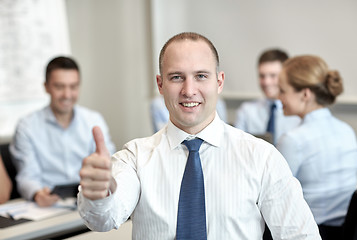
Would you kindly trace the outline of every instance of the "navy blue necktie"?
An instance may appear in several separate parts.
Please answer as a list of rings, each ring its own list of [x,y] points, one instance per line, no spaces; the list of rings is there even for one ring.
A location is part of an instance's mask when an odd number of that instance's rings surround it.
[[[183,239],[188,240],[192,239],[199,240],[206,240],[207,238],[206,224],[205,201],[204,181],[199,152],[198,152],[203,140],[198,138],[193,140],[183,142],[187,147],[189,151],[189,154],[184,173],[181,185],[178,209],[177,222],[176,239],[181,240]]]
[[[276,104],[273,102],[270,108],[270,115],[267,127],[267,132],[271,133],[273,140],[274,143],[275,141],[275,116]]]

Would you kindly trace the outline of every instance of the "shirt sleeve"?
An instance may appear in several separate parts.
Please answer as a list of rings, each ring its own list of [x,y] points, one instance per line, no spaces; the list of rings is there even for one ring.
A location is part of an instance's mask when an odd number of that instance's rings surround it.
[[[113,216],[114,214],[110,211],[113,207],[113,195],[103,199],[93,201],[84,197],[81,190],[81,187],[79,187],[79,192],[77,197],[77,201],[78,209],[80,215],[89,229],[96,231],[102,232],[109,231],[114,228],[118,228],[114,220]]]
[[[44,187],[41,182],[40,175],[41,177],[41,170],[38,162],[36,158],[36,155],[34,147],[32,144],[33,140],[26,122],[22,121],[18,125],[15,134],[14,139],[10,146],[10,151],[13,157],[14,163],[17,169],[17,174],[16,178],[19,194],[24,198],[28,200],[32,200],[35,193]]]
[[[81,188],[79,188],[78,199],[78,210],[85,223],[91,230],[103,232],[104,231],[109,231],[114,228],[116,229],[130,217],[136,206],[140,195],[140,183],[136,173],[135,168],[133,168],[131,159],[132,155],[126,150],[122,150],[112,156],[112,174],[116,182],[116,189],[111,195],[104,199],[92,201],[86,198],[82,195]],[[131,156],[130,159],[126,157]]]
[[[321,239],[318,228],[310,209],[303,197],[301,186],[299,182],[292,174],[286,162],[279,152],[274,148],[269,155],[266,164],[263,175],[261,196],[258,201],[258,205],[274,239],[288,239],[292,240],[303,239],[310,240]]]

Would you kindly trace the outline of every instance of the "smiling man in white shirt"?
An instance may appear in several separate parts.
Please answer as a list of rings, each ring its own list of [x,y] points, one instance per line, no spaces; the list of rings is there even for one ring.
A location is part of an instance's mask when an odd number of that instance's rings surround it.
[[[190,238],[193,233],[186,231],[187,239],[243,239],[256,240],[261,239],[266,221],[275,239],[320,239],[317,226],[303,197],[300,184],[292,175],[286,162],[280,153],[271,145],[223,122],[216,112],[216,103],[224,84],[224,72],[219,71],[219,59],[216,49],[208,39],[196,33],[181,33],[171,38],[164,46],[160,54],[160,75],[157,75],[157,84],[160,92],[164,97],[166,106],[170,114],[169,124],[151,137],[132,140],[110,158],[104,144],[100,129],[94,127],[93,132],[97,145],[96,152],[84,159],[81,171],[81,188],[78,198],[79,212],[89,228],[98,231],[108,231],[119,226],[131,217],[133,224],[133,239],[178,239],[177,229],[181,182],[189,153],[182,141],[198,138],[204,140],[199,150],[204,180],[206,237]]]

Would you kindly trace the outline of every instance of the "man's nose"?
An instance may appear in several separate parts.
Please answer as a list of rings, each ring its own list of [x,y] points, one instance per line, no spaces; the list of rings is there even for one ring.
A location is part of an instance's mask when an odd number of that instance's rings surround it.
[[[181,93],[186,96],[189,97],[194,95],[196,90],[196,82],[194,78],[193,77],[189,77],[188,79],[187,77],[183,83],[182,91]]]
[[[264,75],[262,76],[260,76],[260,81],[262,82],[266,82],[268,80],[268,76]]]
[[[71,94],[71,89],[69,88],[64,88],[64,90],[63,94],[65,98],[70,98],[72,93]]]

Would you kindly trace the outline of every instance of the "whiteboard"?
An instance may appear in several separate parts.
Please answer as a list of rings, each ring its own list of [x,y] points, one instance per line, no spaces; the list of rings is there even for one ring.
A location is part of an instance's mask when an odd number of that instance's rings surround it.
[[[278,47],[288,52],[290,56],[305,54],[313,54],[322,57],[327,63],[331,69],[339,70],[344,80],[345,90],[338,100],[349,103],[357,103],[357,7],[357,1],[351,0],[316,0],[312,1],[306,0],[297,1],[275,0],[248,1],[238,0],[182,0],[178,1],[168,0],[152,0],[152,21],[155,64],[154,69],[156,73],[159,52],[165,41],[175,34],[185,31],[192,31],[200,33],[209,38],[215,45],[220,55],[221,62],[220,67],[227,74],[223,94],[227,98],[252,98],[261,96],[257,76],[257,60],[262,51],[268,48]]]
[[[67,21],[64,0],[0,0],[0,138],[12,136],[16,125],[19,118],[34,110],[42,107],[48,103],[48,98],[43,86],[46,66],[48,61],[59,54],[67,54],[70,52]]]

